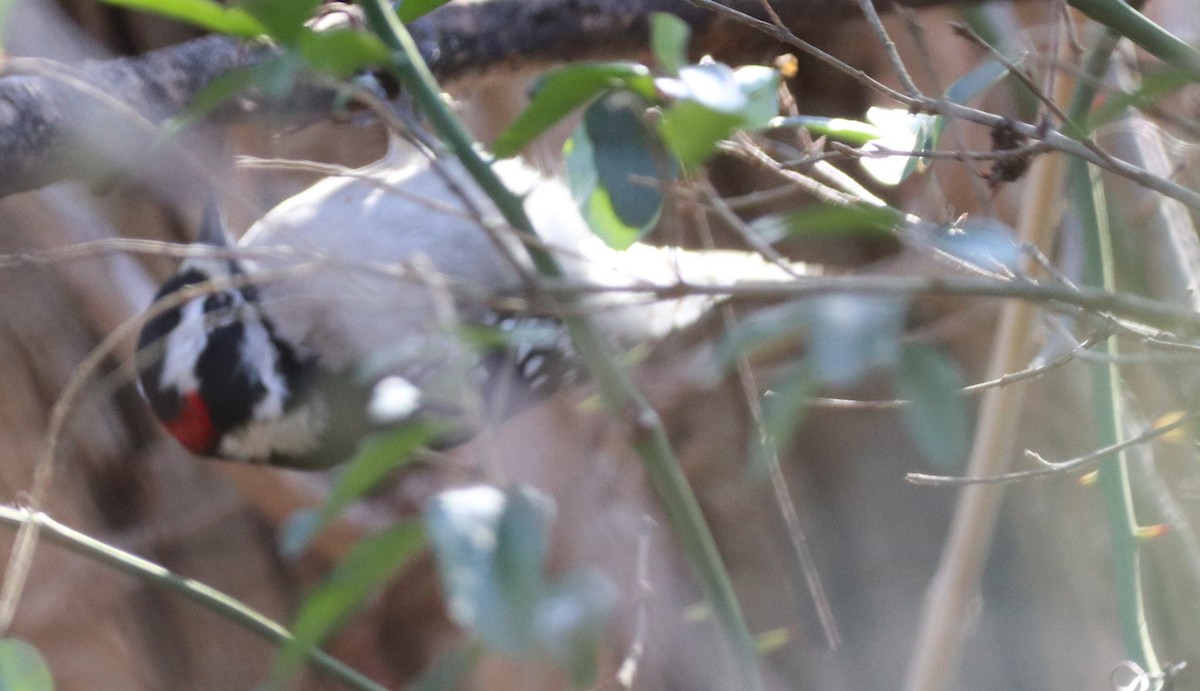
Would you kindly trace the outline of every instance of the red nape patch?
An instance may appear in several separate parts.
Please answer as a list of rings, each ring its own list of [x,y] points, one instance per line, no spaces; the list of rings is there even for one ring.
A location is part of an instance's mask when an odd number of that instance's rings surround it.
[[[212,422],[208,407],[197,392],[191,392],[183,397],[181,413],[174,420],[164,421],[164,425],[170,434],[189,450],[200,455],[207,455],[214,452],[217,441],[217,434]]]

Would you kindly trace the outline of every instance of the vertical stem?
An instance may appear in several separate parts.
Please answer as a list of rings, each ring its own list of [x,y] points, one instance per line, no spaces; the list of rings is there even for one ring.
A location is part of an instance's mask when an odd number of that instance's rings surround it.
[[[645,470],[662,503],[668,519],[685,552],[732,651],[742,688],[752,691],[762,688],[754,643],[733,590],[732,583],[698,503],[678,464],[660,420],[588,319],[575,316],[564,320],[580,355],[597,382],[606,408],[611,414],[628,418],[634,425],[633,447],[642,459]],[[440,90],[410,35],[385,0],[359,0],[369,24],[394,53],[390,66],[449,147],[518,234],[536,241],[536,233],[526,213],[521,199],[508,190],[484,158],[470,134],[440,96]],[[534,241],[525,245],[539,273],[549,278],[563,275],[556,261]]]

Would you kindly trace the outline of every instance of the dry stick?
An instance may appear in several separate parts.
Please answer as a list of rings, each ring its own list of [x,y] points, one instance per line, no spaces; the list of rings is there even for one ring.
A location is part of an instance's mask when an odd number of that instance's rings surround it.
[[[978,590],[980,579],[987,561],[1003,495],[1002,486],[971,485],[963,489],[956,505],[950,530],[937,571],[926,594],[916,644],[905,687],[911,691],[939,691],[947,687],[957,668],[969,604]],[[970,476],[1002,475],[1010,468],[1025,385],[991,389],[984,395],[967,471]],[[1025,181],[1033,197],[1023,206],[1019,225],[1021,241],[1046,248],[1057,220],[1056,203],[1065,161],[1061,154],[1038,158]],[[1003,307],[987,378],[996,379],[1025,365],[1040,310],[1031,304],[1011,302]]]
[[[915,98],[922,98],[922,93],[916,85],[903,62],[894,42],[888,34],[876,9],[872,0],[858,0],[858,4],[866,19],[896,71],[899,81],[909,95]]]

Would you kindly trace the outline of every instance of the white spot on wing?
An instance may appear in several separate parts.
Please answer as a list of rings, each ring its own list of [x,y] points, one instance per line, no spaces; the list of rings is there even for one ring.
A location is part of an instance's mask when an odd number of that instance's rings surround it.
[[[376,384],[373,390],[371,399],[368,405],[368,413],[375,422],[387,424],[398,422],[412,415],[419,408],[421,395],[419,389],[406,379],[399,376],[390,376],[383,379]]]

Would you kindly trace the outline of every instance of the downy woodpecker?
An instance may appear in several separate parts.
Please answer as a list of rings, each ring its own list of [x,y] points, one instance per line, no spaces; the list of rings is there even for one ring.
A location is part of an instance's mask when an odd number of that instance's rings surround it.
[[[348,459],[360,437],[379,427],[415,419],[435,419],[442,425],[435,447],[465,441],[481,424],[494,423],[563,386],[576,364],[571,342],[553,313],[535,314],[521,307],[537,296],[536,277],[521,242],[457,161],[430,161],[395,144],[383,160],[349,174],[327,178],[275,207],[245,232],[235,254],[188,257],[157,294],[162,304],[146,323],[139,338],[140,389],[167,430],[194,454],[307,469],[323,468]],[[655,299],[626,290],[636,286],[731,285],[741,280],[792,280],[806,268],[776,266],[756,254],[728,251],[699,252],[637,244],[624,251],[611,250],[588,229],[566,187],[511,160],[494,165],[508,187],[524,197],[526,210],[543,243],[572,283],[616,291],[591,290],[577,303],[618,348],[657,338],[696,319],[715,303],[713,297],[689,296]],[[219,245],[225,233],[215,209],[208,209],[201,241]],[[373,411],[372,396],[398,396],[405,406]],[[181,302],[178,291],[206,281],[216,285]]]

